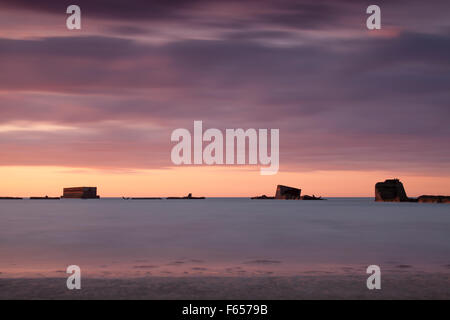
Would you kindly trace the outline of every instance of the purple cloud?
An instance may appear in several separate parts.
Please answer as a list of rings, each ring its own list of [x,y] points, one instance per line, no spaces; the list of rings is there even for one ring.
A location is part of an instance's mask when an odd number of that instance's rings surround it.
[[[56,165],[137,168],[169,167],[170,132],[179,127],[191,128],[193,120],[203,120],[206,126],[221,128],[279,128],[281,135],[281,164],[289,168],[316,169],[373,169],[401,167],[407,162],[411,170],[449,170],[450,151],[445,147],[450,139],[448,120],[450,113],[450,51],[449,22],[438,18],[449,3],[437,1],[432,11],[436,16],[429,15],[414,23],[411,19],[427,9],[419,2],[409,2],[410,15],[403,19],[406,2],[386,3],[384,25],[387,31],[374,36],[364,30],[364,2],[344,1],[339,7],[335,1],[291,1],[233,2],[221,3],[222,12],[215,10],[219,4],[201,1],[158,2],[132,1],[125,6],[117,1],[79,1],[81,7],[89,13],[89,19],[99,18],[106,25],[96,34],[13,38],[0,37],[0,165]],[[0,0],[0,8],[33,10],[44,18],[60,13],[64,3],[16,1],[7,3]],[[76,130],[44,132],[1,130],[9,126],[34,124],[73,126]],[[186,31],[177,37],[168,31],[179,30],[181,25]],[[96,161],[87,162],[83,154]],[[161,38],[166,41],[152,41]]]

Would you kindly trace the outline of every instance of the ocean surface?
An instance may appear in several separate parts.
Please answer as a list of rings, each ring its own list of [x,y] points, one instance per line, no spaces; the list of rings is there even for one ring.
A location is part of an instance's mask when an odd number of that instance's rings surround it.
[[[445,204],[391,203],[377,203],[368,198],[339,198],[322,201],[296,201],[254,200],[239,198],[214,198],[203,200],[125,200],[112,198],[96,200],[0,200],[0,278],[65,276],[67,265],[79,265],[84,276],[103,277],[181,276],[291,276],[307,274],[364,274],[368,265],[379,265],[382,271],[391,273],[450,272],[450,206]]]

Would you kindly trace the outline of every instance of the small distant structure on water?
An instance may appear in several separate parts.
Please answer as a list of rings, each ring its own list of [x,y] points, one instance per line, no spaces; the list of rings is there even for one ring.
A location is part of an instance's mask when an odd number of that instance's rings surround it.
[[[286,186],[282,185],[278,185],[276,190],[275,199],[286,200],[300,200],[301,194],[301,189]]]
[[[405,189],[402,183],[399,179],[388,179],[383,182],[376,183],[375,188],[375,201],[380,202],[407,202],[430,203],[450,203],[450,196],[436,195],[423,195],[416,198],[409,198],[406,193]]]
[[[60,197],[50,197],[46,195],[45,197],[30,197],[30,200],[60,200]]]
[[[402,183],[399,179],[388,179],[383,182],[376,183],[375,188],[375,201],[382,202],[406,202],[410,200],[407,195],[404,187]]]
[[[265,195],[252,197],[251,199],[263,199],[290,200],[326,200],[321,197],[315,197],[315,195],[311,196],[307,195],[301,196],[301,189],[282,185],[277,185],[275,196],[267,196]]]
[[[162,198],[160,197],[130,197],[132,198],[128,197],[123,197],[124,200],[131,200],[129,199],[134,200],[162,200]]]
[[[64,188],[62,198],[71,199],[98,199],[101,197],[97,195],[97,187],[73,187],[69,188]]]
[[[170,200],[179,199],[205,199],[205,197],[193,197],[191,192],[187,196],[183,197],[167,197],[166,199]]]

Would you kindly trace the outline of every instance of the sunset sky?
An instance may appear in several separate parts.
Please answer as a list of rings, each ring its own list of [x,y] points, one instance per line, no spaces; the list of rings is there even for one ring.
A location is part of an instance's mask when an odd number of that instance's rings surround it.
[[[88,185],[98,187],[100,196],[166,196],[173,195],[236,196],[273,195],[277,183],[302,188],[304,193],[326,196],[373,196],[375,183],[390,178],[401,178],[409,196],[450,193],[450,1],[294,1],[290,0],[224,1],[143,1],[90,0],[52,1],[0,1],[0,196],[60,196],[64,187]],[[278,128],[280,132],[280,170],[276,176],[260,176],[259,166],[174,166],[170,159],[172,131],[178,128],[193,130],[193,120],[202,120],[205,128]],[[82,14],[82,30],[67,30],[65,9],[72,4],[80,5]],[[382,29],[370,31],[366,29],[366,9],[371,3],[381,6]]]

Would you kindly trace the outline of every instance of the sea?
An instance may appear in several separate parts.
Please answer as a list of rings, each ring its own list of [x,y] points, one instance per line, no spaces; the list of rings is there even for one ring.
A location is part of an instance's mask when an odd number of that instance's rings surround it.
[[[446,204],[398,203],[379,203],[370,198],[332,198],[321,201],[257,200],[242,198],[210,198],[203,200],[126,200],[115,198],[104,198],[97,200],[62,199],[58,200],[0,200],[0,278],[46,277],[65,276],[68,266],[79,266],[84,276],[112,278],[127,278],[148,276],[163,277],[217,276],[230,277],[319,275],[324,274],[366,274],[368,266],[379,265],[381,272],[396,273],[450,273],[450,206]]]

